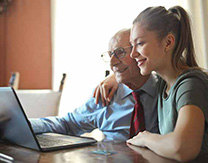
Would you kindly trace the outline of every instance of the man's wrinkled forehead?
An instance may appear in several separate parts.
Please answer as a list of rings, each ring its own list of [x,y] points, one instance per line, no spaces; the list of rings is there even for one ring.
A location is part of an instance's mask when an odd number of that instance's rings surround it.
[[[111,38],[110,42],[109,43],[109,51],[112,51],[119,47],[125,47],[130,45],[129,41],[130,33],[131,32],[122,32],[118,34]]]

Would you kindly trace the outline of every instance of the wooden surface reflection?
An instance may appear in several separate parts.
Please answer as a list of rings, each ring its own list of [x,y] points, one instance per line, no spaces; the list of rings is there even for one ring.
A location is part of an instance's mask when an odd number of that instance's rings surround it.
[[[13,157],[16,162],[27,162],[32,163],[41,162],[45,163],[50,162],[50,163],[54,162],[58,162],[65,163],[63,162],[78,163],[92,163],[96,162],[113,163],[135,163],[133,162],[142,163],[174,163],[178,161],[176,161],[167,159],[159,156],[153,152],[149,150],[144,148],[140,148],[126,145],[126,143],[122,142],[118,143],[106,142],[99,142],[95,144],[88,146],[74,148],[65,150],[61,150],[50,152],[45,152],[45,153],[32,150],[15,146],[3,144],[0,144],[0,152],[8,155]],[[189,162],[192,163],[203,163],[208,162],[208,155],[198,157],[196,160]],[[107,155],[99,154],[94,154],[93,151],[108,151],[115,153]]]

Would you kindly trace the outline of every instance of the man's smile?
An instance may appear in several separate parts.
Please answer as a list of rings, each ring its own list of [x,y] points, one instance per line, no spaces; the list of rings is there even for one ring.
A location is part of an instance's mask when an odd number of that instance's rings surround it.
[[[127,70],[128,70],[128,67],[121,69],[117,68],[113,68],[114,70],[114,72],[121,73],[122,73]]]

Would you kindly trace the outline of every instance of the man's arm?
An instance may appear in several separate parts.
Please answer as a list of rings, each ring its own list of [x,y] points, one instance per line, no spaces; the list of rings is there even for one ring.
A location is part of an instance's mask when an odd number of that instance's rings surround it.
[[[100,111],[100,109],[102,109],[101,105],[96,105],[93,97],[90,97],[88,101],[83,105],[79,107],[72,112],[69,112],[66,116],[62,117],[55,117],[35,118],[31,118],[30,121],[33,129],[35,133],[52,132],[74,135],[80,135],[84,133],[85,132],[89,132],[98,127],[96,125],[97,120],[97,116]]]

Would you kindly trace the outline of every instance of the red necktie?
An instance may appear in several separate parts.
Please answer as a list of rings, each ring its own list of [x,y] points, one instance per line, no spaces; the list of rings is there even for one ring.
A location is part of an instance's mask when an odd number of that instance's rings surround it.
[[[145,125],[144,112],[143,108],[139,99],[139,93],[138,91],[136,92],[132,92],[132,94],[136,102],[134,107],[134,111],[133,111],[131,119],[130,134],[130,138],[131,138],[141,131],[144,131],[145,129]]]

